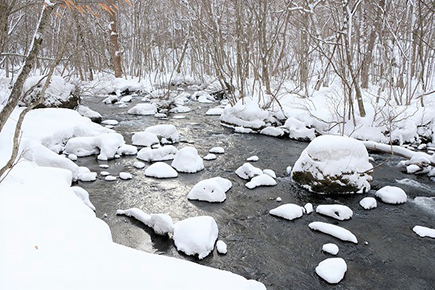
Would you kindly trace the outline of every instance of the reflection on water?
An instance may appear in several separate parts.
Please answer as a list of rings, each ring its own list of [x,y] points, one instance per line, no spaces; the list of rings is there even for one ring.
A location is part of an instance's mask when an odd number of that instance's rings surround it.
[[[363,195],[318,195],[306,192],[293,184],[285,174],[286,167],[293,164],[307,144],[298,142],[259,135],[232,134],[232,130],[220,126],[218,117],[206,117],[205,112],[210,106],[194,104],[191,112],[182,114],[187,118],[159,120],[152,117],[132,116],[125,113],[128,109],[104,105],[93,99],[86,99],[85,104],[103,114],[106,119],[115,119],[121,122],[115,129],[130,143],[132,133],[143,130],[150,125],[165,123],[175,124],[183,141],[175,146],[181,148],[188,145],[183,142],[193,142],[201,156],[205,156],[211,147],[220,146],[225,147],[225,154],[212,161],[204,161],[205,170],[195,174],[181,174],[175,179],[158,180],[144,176],[144,169],[136,169],[131,165],[137,160],[132,156],[99,163],[95,157],[80,158],[78,163],[98,172],[106,170],[115,175],[122,171],[133,173],[133,180],[107,182],[101,177],[95,182],[78,184],[89,191],[91,200],[97,208],[96,214],[109,224],[115,242],[141,250],[188,260],[239,274],[247,278],[261,281],[270,289],[433,289],[435,261],[435,240],[419,237],[411,230],[416,224],[435,228],[435,216],[413,202],[395,206],[378,203],[378,208],[366,212],[359,204]],[[228,244],[228,255],[220,255],[215,252],[201,260],[178,253],[170,239],[156,235],[148,228],[134,219],[123,216],[116,216],[116,210],[137,207],[148,213],[167,213],[176,221],[199,215],[209,215],[214,217],[219,227],[219,237]],[[418,196],[433,197],[432,182],[425,177],[405,175],[396,167],[398,158],[389,160],[384,155],[374,155],[376,164],[387,161],[385,166],[375,170],[372,186],[375,190],[387,185],[401,186],[412,200]],[[310,201],[315,205],[337,203],[345,204],[354,210],[354,216],[351,220],[341,222],[313,213],[294,221],[288,221],[268,215],[269,210],[284,203],[294,203],[302,205]],[[216,176],[227,178],[233,182],[233,187],[227,194],[227,201],[217,204],[187,200],[186,196],[191,187],[201,180]],[[344,258],[349,266],[345,278],[339,285],[331,286],[316,276],[314,269],[318,263],[331,256],[321,251],[322,245],[331,242],[336,243],[340,249],[338,256]],[[235,175],[234,171],[251,155],[258,155],[260,159],[254,166],[274,169],[278,177],[278,186],[249,190],[244,186],[245,182]],[[308,228],[308,224],[313,221],[323,221],[341,225],[350,230],[358,237],[359,244],[346,243]],[[395,182],[406,178],[416,181],[426,186],[416,187],[411,183]],[[110,169],[99,169],[100,163],[107,163]],[[275,202],[277,196],[282,198],[282,203]]]

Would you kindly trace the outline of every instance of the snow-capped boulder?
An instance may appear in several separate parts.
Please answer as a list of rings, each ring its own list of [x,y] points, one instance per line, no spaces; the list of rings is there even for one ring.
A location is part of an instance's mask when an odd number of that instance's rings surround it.
[[[264,169],[263,172],[263,174],[266,174],[272,177],[272,178],[276,178],[276,176],[275,172],[271,169]]]
[[[339,251],[339,247],[336,244],[332,243],[327,243],[322,246],[322,251],[323,251],[332,255],[337,255]]]
[[[215,177],[209,179],[203,180],[197,183],[191,190],[188,194],[188,199],[192,200],[196,200],[212,202],[223,202],[226,198],[226,192],[233,186],[230,180],[220,177]]]
[[[401,204],[406,202],[407,200],[407,196],[406,194],[401,188],[393,186],[386,186],[376,191],[375,196],[381,199],[383,203],[394,204]]]
[[[137,158],[141,160],[149,162],[160,161],[173,160],[176,155],[178,151],[174,146],[170,145],[167,145],[156,149],[154,149],[147,147],[140,150],[137,154]]]
[[[218,116],[222,115],[222,114],[224,110],[224,108],[216,107],[214,108],[209,109],[206,113],[207,116]]]
[[[247,188],[252,189],[253,189],[260,186],[273,186],[277,184],[276,180],[274,178],[267,174],[261,173],[263,174],[254,177],[247,183],[245,185]]]
[[[198,152],[196,148],[190,146],[182,148],[178,151],[174,158],[171,165],[179,172],[190,173],[195,173],[204,169],[203,160],[198,154]]]
[[[145,132],[149,132],[155,134],[159,139],[163,139],[163,138],[172,143],[176,143],[179,142],[179,135],[178,131],[174,125],[168,124],[163,124],[159,125],[156,125],[145,128]]]
[[[124,215],[128,216],[133,217],[143,223],[147,226],[152,228],[156,234],[163,235],[172,235],[174,231],[174,227],[172,219],[169,215],[165,214],[152,214],[150,215],[137,208],[132,208],[125,210],[117,210],[117,215]]]
[[[129,180],[133,178],[132,174],[127,172],[120,172],[119,175],[120,179],[125,180]]]
[[[335,225],[327,223],[321,222],[313,222],[309,224],[310,229],[322,232],[323,233],[333,236],[343,241],[348,241],[352,242],[356,244],[358,243],[356,236],[348,230],[342,227]]]
[[[304,208],[298,205],[289,203],[288,204],[284,204],[280,206],[269,211],[270,214],[276,216],[289,220],[291,220],[302,217],[304,212]]]
[[[117,133],[107,133],[92,137],[76,137],[69,139],[65,147],[65,154],[74,154],[80,157],[87,156],[95,154],[99,154],[98,157],[99,160],[106,160],[115,158],[115,153],[116,155],[118,149],[125,144],[124,139],[122,135]]]
[[[149,177],[162,178],[174,178],[178,176],[178,172],[176,170],[166,163],[162,162],[156,162],[148,167],[145,171],[145,175]]]
[[[269,112],[262,109],[258,106],[257,102],[249,99],[245,99],[243,100],[239,100],[234,107],[227,106],[222,114],[220,118],[221,122],[230,125],[235,126],[239,126],[256,130],[261,129],[265,127],[265,121],[269,116]]]
[[[217,156],[214,154],[211,153],[207,154],[207,155],[203,157],[203,159],[208,161],[217,159]]]
[[[345,274],[347,270],[347,265],[345,261],[341,258],[328,258],[318,264],[318,265],[315,269],[315,271],[320,277],[326,281],[331,284],[336,284],[340,282],[344,277]]]
[[[414,232],[421,237],[426,237],[435,238],[435,229],[422,226],[414,226],[413,229]]]
[[[119,155],[127,155],[131,156],[132,155],[136,155],[138,151],[137,147],[132,145],[124,144],[117,149],[116,153]]]
[[[279,137],[284,135],[284,130],[282,128],[272,127],[266,127],[260,131],[260,134],[276,137]]]
[[[76,109],[79,114],[90,119],[94,122],[97,123],[101,123],[102,121],[102,115],[99,113],[95,111],[90,109],[89,107],[82,105],[78,105]]]
[[[243,165],[238,168],[235,172],[240,178],[248,180],[254,177],[254,176],[258,176],[263,174],[263,171],[259,168],[256,167],[249,163],[244,163]]]
[[[368,154],[366,148],[362,142],[352,138],[341,136],[325,136],[316,137],[307,147],[296,162],[291,173],[293,180],[297,182],[303,187],[310,191],[324,193],[359,193],[366,192],[370,189],[371,173],[373,167],[370,163]]]
[[[216,154],[224,154],[225,152],[224,148],[222,147],[214,147],[210,149],[209,152],[209,153]]]
[[[145,116],[149,115],[153,115],[157,113],[157,106],[154,104],[148,103],[144,103],[142,104],[138,104],[130,109],[128,110],[128,114],[137,115],[141,115]]]
[[[227,253],[227,247],[226,243],[221,240],[218,240],[216,243],[216,247],[217,251],[219,254],[223,254],[223,255]]]
[[[292,117],[291,117],[286,120],[284,126],[289,132],[289,137],[292,139],[303,141],[310,141],[316,138],[315,134],[314,129],[307,128],[305,124],[302,122]]]
[[[218,236],[218,227],[214,219],[209,216],[199,216],[186,219],[176,223],[174,226],[174,232],[173,239],[177,250],[181,251],[188,255],[198,255],[199,259],[205,258],[213,249]]]
[[[353,211],[348,207],[344,205],[334,204],[332,205],[318,205],[316,209],[316,212],[336,219],[339,220],[345,220],[350,219],[353,215]]]
[[[132,143],[133,145],[150,147],[151,146],[159,143],[159,140],[156,134],[149,132],[136,132],[132,137]]]
[[[364,197],[359,203],[363,208],[367,210],[372,209],[377,207],[377,202],[375,198],[371,197]]]

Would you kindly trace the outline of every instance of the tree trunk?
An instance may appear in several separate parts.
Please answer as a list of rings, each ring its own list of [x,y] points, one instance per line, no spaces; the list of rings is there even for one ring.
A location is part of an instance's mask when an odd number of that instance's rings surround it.
[[[115,11],[109,13],[109,33],[111,48],[110,50],[112,67],[114,71],[115,77],[118,78],[122,77],[122,70],[121,61],[122,51],[120,51],[119,43],[118,41],[117,20],[117,16]]]

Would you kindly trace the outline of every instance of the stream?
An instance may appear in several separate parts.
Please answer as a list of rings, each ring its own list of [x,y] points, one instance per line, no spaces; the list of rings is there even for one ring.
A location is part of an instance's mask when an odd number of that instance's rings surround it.
[[[435,191],[434,182],[425,176],[403,174],[396,166],[400,158],[373,154],[374,164],[386,163],[373,172],[372,191],[367,195],[372,197],[374,191],[386,185],[400,186],[408,195],[408,202],[401,205],[387,205],[378,200],[378,208],[365,211],[358,203],[365,195],[321,195],[308,192],[294,184],[286,174],[286,166],[292,166],[308,143],[256,134],[237,134],[231,129],[221,126],[217,116],[206,116],[205,111],[219,104],[190,103],[191,112],[170,115],[168,119],[158,119],[151,116],[139,116],[126,114],[128,109],[140,102],[140,97],[134,97],[127,107],[103,104],[101,98],[85,97],[81,103],[103,115],[103,120],[114,119],[120,122],[113,130],[123,135],[127,144],[131,144],[131,135],[149,126],[159,124],[174,124],[181,135],[181,142],[174,145],[179,148],[189,145],[195,146],[201,156],[205,156],[210,148],[221,145],[226,152],[212,161],[204,161],[205,170],[195,174],[180,174],[176,179],[157,179],[146,177],[143,169],[134,168],[135,156],[126,156],[105,162],[96,160],[96,156],[80,158],[76,163],[96,172],[107,171],[116,176],[123,171],[133,174],[133,180],[107,182],[101,174],[95,182],[81,182],[77,184],[89,192],[91,201],[97,208],[96,215],[109,225],[114,242],[143,251],[169,256],[228,271],[262,282],[270,289],[435,289],[435,239],[421,238],[411,230],[416,225],[435,228],[435,210],[434,203]],[[222,256],[215,251],[202,260],[178,252],[171,239],[154,234],[152,230],[133,218],[116,215],[116,209],[125,209],[136,207],[147,213],[168,213],[175,222],[194,216],[209,215],[215,219],[219,228],[219,236],[228,246],[228,253]],[[284,203],[294,203],[302,206],[309,202],[315,206],[322,204],[345,204],[355,212],[351,220],[341,222],[314,212],[292,222],[269,215],[268,211]],[[211,203],[187,200],[187,194],[198,181],[217,176],[230,179],[233,184],[224,203]],[[314,269],[323,260],[333,256],[322,252],[322,245],[333,242],[341,249],[337,255],[346,261],[348,269],[344,279],[337,285],[330,285],[317,276]],[[251,155],[258,155],[259,161],[252,164],[262,169],[270,168],[276,172],[278,185],[272,187],[262,187],[250,190],[243,185],[247,182],[239,178],[234,172]],[[328,222],[345,227],[357,236],[359,244],[352,244],[309,229],[308,224],[314,221]],[[412,200],[418,196],[428,197],[428,207],[423,207]],[[99,164],[109,164],[109,169],[100,169]],[[281,203],[276,201],[277,196],[283,198]],[[408,182],[398,184],[396,180],[404,180]],[[181,115],[186,118],[172,118]]]

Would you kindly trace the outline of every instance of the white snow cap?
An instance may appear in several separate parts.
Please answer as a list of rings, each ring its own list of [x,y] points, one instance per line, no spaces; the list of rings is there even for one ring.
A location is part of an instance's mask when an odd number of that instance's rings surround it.
[[[209,153],[218,154],[224,154],[225,152],[224,148],[222,147],[214,147],[210,149],[209,152]]]
[[[188,255],[194,255],[198,254],[199,259],[205,258],[213,249],[218,236],[218,227],[214,219],[209,216],[199,216],[186,219],[179,222],[174,225],[174,232],[173,239],[177,250],[181,251]]]
[[[279,137],[284,135],[284,130],[280,128],[274,127],[266,127],[260,131],[260,134],[262,134],[275,137]]]
[[[208,161],[213,160],[214,160],[218,157],[214,154],[211,153],[207,154],[207,155],[203,157],[203,159]]]
[[[248,180],[255,176],[260,175],[264,172],[259,168],[256,167],[249,163],[244,163],[243,165],[238,168],[235,172],[240,178]]]
[[[95,206],[93,205],[89,199],[89,193],[84,189],[78,186],[73,186],[70,188],[74,191],[75,195],[81,199],[85,205],[86,205],[94,211],[96,210]]]
[[[323,251],[332,255],[337,255],[339,251],[339,247],[336,244],[332,243],[327,243],[322,246],[322,249]]]
[[[291,117],[286,120],[286,121],[284,125],[285,128],[289,130],[289,136],[291,139],[302,140],[312,140],[316,138],[314,129],[310,129],[306,127],[305,123],[302,122],[292,117]]]
[[[335,237],[343,241],[348,241],[352,242],[356,244],[358,243],[356,236],[348,230],[342,227],[335,225],[327,223],[321,222],[313,222],[309,224],[309,227],[313,230],[319,231],[324,233]]]
[[[125,180],[133,179],[131,178],[133,177],[131,173],[125,172],[120,172],[119,175],[120,179]]]
[[[132,144],[134,145],[150,147],[151,146],[159,143],[159,140],[156,134],[149,132],[136,132],[132,137]]]
[[[313,212],[314,210],[312,203],[307,203],[304,207],[306,214],[309,214]]]
[[[141,160],[149,162],[160,161],[173,160],[178,151],[173,145],[165,145],[165,146],[155,149],[154,149],[147,147],[140,150],[137,154],[137,158]]]
[[[219,254],[226,254],[227,252],[227,247],[226,243],[221,240],[218,240],[216,244],[216,247]]]
[[[188,194],[188,199],[192,200],[196,200],[212,202],[223,202],[226,198],[226,192],[233,186],[230,180],[220,177],[215,177],[209,179],[203,180],[197,183],[191,190]]]
[[[196,148],[189,146],[181,149],[178,152],[175,156],[173,161],[171,165],[179,172],[191,173],[195,173],[204,169],[203,160],[198,154],[198,152]]]
[[[363,208],[367,210],[372,209],[377,207],[377,202],[375,198],[371,197],[364,197],[359,203]]]
[[[125,144],[121,146],[120,146],[116,152],[119,155],[136,155],[138,151],[136,146]],[[117,158],[116,156],[115,154],[115,158]]]
[[[435,238],[435,229],[422,226],[414,226],[413,231],[421,237],[426,237]]]
[[[288,204],[284,204],[280,206],[269,211],[270,214],[276,216],[289,220],[291,220],[302,217],[304,212],[304,208],[298,205],[289,203]]]
[[[157,113],[157,106],[154,104],[148,103],[144,103],[142,104],[138,104],[130,109],[128,110],[128,114],[139,115],[145,115],[143,116],[149,115],[153,115]]]
[[[239,99],[235,106],[231,107],[227,106],[219,119],[224,123],[236,126],[240,126],[255,129],[259,129],[265,126],[264,120],[269,117],[269,112],[266,111],[260,108],[257,102],[248,98],[243,99]]]
[[[347,265],[345,261],[341,258],[328,258],[318,264],[318,265],[315,269],[316,273],[323,279],[329,283],[332,284],[336,284],[340,282],[344,277],[345,274],[347,270]]]
[[[276,180],[272,177],[270,175],[262,173],[263,174],[253,177],[249,182],[245,184],[246,187],[250,189],[253,189],[260,186],[273,186],[277,184]]]
[[[174,227],[173,224],[172,219],[169,215],[165,214],[152,214],[150,215],[137,208],[131,208],[126,210],[117,210],[117,215],[124,215],[128,216],[133,217],[143,223],[147,226],[152,228],[156,234],[163,235],[172,235],[174,231]]]
[[[156,162],[148,167],[145,171],[145,175],[149,177],[162,178],[174,178],[178,176],[178,172],[176,170],[166,163],[162,162]]]
[[[407,196],[406,194],[401,188],[392,186],[386,186],[376,191],[375,196],[381,199],[384,203],[393,204],[398,204],[405,203],[407,200]]]
[[[169,141],[173,143],[175,143],[179,142],[179,134],[175,126],[170,124],[163,124],[159,125],[156,125],[145,128],[145,132],[149,132],[154,134],[158,136],[158,138],[164,138]]]
[[[316,212],[336,219],[339,220],[345,220],[350,219],[353,215],[353,211],[348,207],[344,205],[335,204],[333,205],[318,205],[316,209]]]
[[[207,116],[218,116],[222,115],[222,114],[224,110],[224,108],[216,107],[214,108],[209,109],[206,113]]]
[[[141,169],[145,167],[145,163],[144,163],[140,161],[137,161],[133,163],[133,167],[138,168],[136,169]]]
[[[264,168],[263,173],[268,175],[272,177],[272,178],[276,178],[276,176],[275,172],[271,169],[265,169]]]
[[[253,156],[251,156],[246,159],[246,161],[251,162],[257,162],[259,159],[259,157],[255,155]]]

